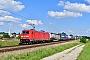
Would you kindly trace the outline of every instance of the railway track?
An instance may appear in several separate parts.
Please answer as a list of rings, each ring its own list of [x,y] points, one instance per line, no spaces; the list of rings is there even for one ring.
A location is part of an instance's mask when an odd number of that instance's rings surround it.
[[[28,45],[24,45],[12,46],[4,47],[0,47],[0,53],[2,53],[12,51],[24,49],[32,48],[37,47],[50,45],[62,43],[69,42],[71,41],[58,41],[60,42],[56,42],[44,43],[40,44]]]

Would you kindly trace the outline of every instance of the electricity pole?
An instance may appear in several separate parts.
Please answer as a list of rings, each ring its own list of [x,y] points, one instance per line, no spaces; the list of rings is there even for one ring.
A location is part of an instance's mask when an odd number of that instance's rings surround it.
[[[35,31],[35,25],[33,24],[28,24],[32,26]]]

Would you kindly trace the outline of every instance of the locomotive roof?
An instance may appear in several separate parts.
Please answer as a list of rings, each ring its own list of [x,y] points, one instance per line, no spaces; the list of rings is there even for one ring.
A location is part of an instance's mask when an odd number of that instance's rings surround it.
[[[24,30],[26,29],[22,30],[23,31],[30,31],[28,30]],[[35,29],[31,29],[29,30],[33,30]]]
[[[48,33],[42,30],[41,31],[37,31],[33,29],[27,30],[24,29],[24,30],[21,31],[27,31],[34,30],[34,31],[39,32],[43,32]]]

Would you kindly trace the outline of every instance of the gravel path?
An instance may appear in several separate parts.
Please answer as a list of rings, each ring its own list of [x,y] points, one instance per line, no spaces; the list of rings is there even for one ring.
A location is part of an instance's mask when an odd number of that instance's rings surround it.
[[[41,59],[44,60],[76,60],[79,55],[79,53],[84,49],[82,48],[86,45],[78,45],[76,46],[71,48],[63,51],[63,52],[58,53],[48,57]]]

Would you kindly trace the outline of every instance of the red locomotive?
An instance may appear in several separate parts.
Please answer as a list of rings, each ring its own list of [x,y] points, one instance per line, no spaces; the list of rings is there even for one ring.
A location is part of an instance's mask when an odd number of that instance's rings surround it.
[[[36,31],[33,29],[29,29],[31,30],[22,30],[22,34],[20,36],[20,44],[27,43],[25,44],[30,44],[36,42],[43,42],[50,41],[50,36],[49,32],[40,31]]]

